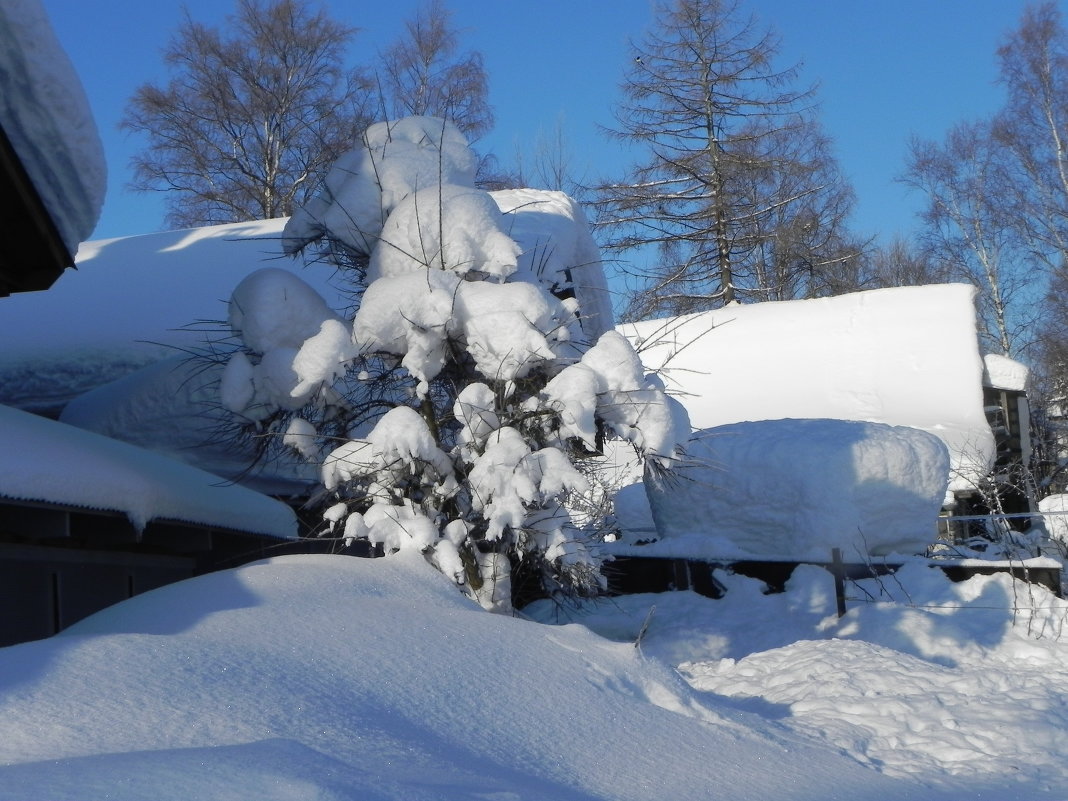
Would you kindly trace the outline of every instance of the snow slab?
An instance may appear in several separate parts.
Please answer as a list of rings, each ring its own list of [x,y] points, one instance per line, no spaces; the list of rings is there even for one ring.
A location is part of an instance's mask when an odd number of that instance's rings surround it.
[[[813,733],[795,730],[786,704],[749,704],[691,689],[670,666],[627,643],[609,642],[581,626],[547,626],[481,611],[414,552],[375,561],[333,556],[284,557],[167,586],[105,610],[46,640],[0,649],[0,799],[223,799],[494,799],[559,801],[729,798],[754,801],[772,798],[855,801],[962,799],[991,786],[1014,787],[1015,779],[977,781],[967,774],[948,790],[932,789],[926,776],[890,777]],[[782,678],[800,680],[801,674],[782,663]],[[998,798],[1025,798],[1019,791]]]
[[[0,7],[0,123],[50,215],[68,252],[73,254],[80,243],[92,233],[102,210],[106,188],[106,166],[103,147],[82,85],[66,53],[58,42],[40,0],[6,0]]]
[[[1026,365],[999,354],[985,354],[983,358],[984,364],[984,385],[994,388],[1020,392],[1026,392],[1029,386],[1030,372]]]
[[[934,435],[909,427],[841,420],[784,420],[737,423],[697,432],[685,446],[686,456],[673,471],[648,471],[644,481],[660,542],[630,549],[633,554],[715,560],[737,557],[829,561],[833,547],[840,549],[846,561],[864,561],[873,556],[922,554],[937,537],[937,523],[948,481],[949,461],[945,445]]]
[[[124,513],[139,531],[152,520],[172,520],[286,538],[296,538],[297,525],[294,513],[287,505],[244,487],[224,485],[218,477],[160,455],[97,434],[8,407],[0,406],[0,497],[16,500],[43,502]]]
[[[5,299],[0,320],[0,341],[6,343],[0,355],[0,403],[25,408],[59,407],[74,396],[154,362],[230,334],[225,325],[231,292],[247,274],[266,265],[290,270],[312,285],[334,309],[343,310],[351,304],[332,268],[324,264],[309,265],[281,255],[281,233],[285,219],[214,226],[83,243],[76,257],[77,270],[67,270],[47,293],[21,293]]]
[[[984,413],[982,391],[984,365],[978,350],[972,287],[950,284],[873,290],[827,298],[731,306],[713,311],[619,326],[620,330],[633,341],[646,367],[657,371],[667,387],[686,407],[696,430],[738,422],[790,418],[857,420],[915,427],[934,434],[944,441],[951,452],[951,490],[965,490],[987,473],[995,443]]]

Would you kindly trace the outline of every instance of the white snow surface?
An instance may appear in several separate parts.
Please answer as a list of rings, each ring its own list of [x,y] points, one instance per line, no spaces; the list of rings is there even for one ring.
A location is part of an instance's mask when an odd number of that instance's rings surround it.
[[[0,403],[26,408],[62,404],[76,395],[159,360],[177,355],[180,351],[226,335],[227,303],[235,287],[255,269],[270,266],[300,275],[336,311],[351,305],[331,267],[320,264],[308,265],[281,255],[281,232],[286,219],[222,225],[83,243],[77,254],[77,270],[67,271],[48,292],[20,293],[5,299],[0,320],[0,339],[6,344],[0,356]],[[217,321],[199,326],[198,321]]]
[[[67,55],[58,41],[39,0],[6,0],[0,7],[0,123],[55,225],[69,253],[74,254],[79,244],[92,233],[102,210],[106,188],[106,166],[103,148],[83,87]]]
[[[995,388],[1021,392],[1026,392],[1029,386],[1030,374],[1029,368],[1020,362],[998,354],[985,354],[983,358],[984,364],[984,383],[988,386]]]
[[[958,799],[1062,799],[1068,796],[1065,695],[1068,691],[1068,646],[1063,635],[1068,605],[1044,589],[1015,581],[1006,575],[978,576],[956,585],[922,559],[908,564],[893,577],[847,584],[847,615],[837,619],[832,577],[820,567],[802,565],[796,569],[784,593],[768,595],[760,581],[716,571],[727,594],[717,601],[686,592],[625,596],[567,611],[542,601],[524,611],[550,622],[581,622],[612,640],[633,641],[647,622],[640,649],[646,655],[677,666],[693,687],[742,714],[752,714],[825,744],[831,752],[846,754],[881,776],[918,780],[929,789],[914,788],[914,799],[926,799],[939,789]]]
[[[720,310],[618,327],[635,344],[646,368],[658,371],[666,386],[686,407],[696,430],[739,422],[788,418],[855,420],[909,426],[933,433],[945,442],[951,454],[951,489],[968,489],[988,471],[995,443],[982,407],[983,362],[978,349],[972,287],[952,284],[875,290],[819,299],[728,306]]]
[[[829,576],[802,572],[785,595],[763,596],[757,583],[726,576],[731,592],[719,603],[685,593],[627,598],[591,608],[583,619],[616,643],[578,625],[550,626],[481,611],[413,551],[389,559],[363,560],[339,556],[283,557],[161,588],[94,615],[55,637],[0,650],[0,799],[354,799],[676,800],[718,798],[866,801],[1054,798],[1068,790],[1063,730],[1064,646],[1052,639],[1030,640],[1005,607],[1009,585],[992,578],[938,591],[944,600],[977,608],[929,610],[884,604],[854,610],[841,623],[827,621]],[[652,605],[657,606],[639,649],[632,644]],[[837,693],[850,701],[840,709],[819,700]],[[673,668],[678,662],[697,689],[690,688]],[[1051,600],[1047,619],[1064,606]]]
[[[286,505],[250,489],[221,484],[218,477],[156,453],[88,431],[0,405],[0,497],[122,512],[139,531],[151,520],[172,520],[289,538],[296,537],[296,517]]]
[[[261,492],[283,495],[304,493],[317,476],[313,468],[293,461],[273,461],[252,467],[255,455],[253,443],[234,440],[228,433],[236,423],[231,412],[220,404],[220,381],[230,369],[190,362],[186,357],[170,357],[78,396],[65,406],[59,418],[61,422],[157,452],[229,480],[240,480],[241,484]]]
[[[637,554],[713,559],[765,557],[829,562],[832,548],[839,548],[847,561],[865,561],[871,556],[922,554],[937,537],[937,522],[948,482],[949,460],[945,445],[935,436],[914,428],[840,420],[784,420],[736,423],[697,432],[685,445],[686,456],[672,472],[648,471],[644,481],[656,529],[663,541],[636,549]]]

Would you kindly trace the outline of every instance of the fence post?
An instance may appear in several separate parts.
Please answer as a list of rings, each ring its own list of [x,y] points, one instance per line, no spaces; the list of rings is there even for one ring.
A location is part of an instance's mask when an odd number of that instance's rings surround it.
[[[842,561],[841,550],[838,548],[832,548],[832,573],[834,578],[837,607],[837,613],[839,618],[843,617],[846,613],[845,601],[844,578],[844,567]]]

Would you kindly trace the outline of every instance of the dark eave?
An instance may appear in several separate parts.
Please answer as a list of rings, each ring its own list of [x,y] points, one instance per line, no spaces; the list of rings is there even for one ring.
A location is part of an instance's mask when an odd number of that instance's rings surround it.
[[[74,257],[68,252],[51,217],[5,131],[0,125],[0,298],[16,292],[47,290],[68,267],[74,267]]]

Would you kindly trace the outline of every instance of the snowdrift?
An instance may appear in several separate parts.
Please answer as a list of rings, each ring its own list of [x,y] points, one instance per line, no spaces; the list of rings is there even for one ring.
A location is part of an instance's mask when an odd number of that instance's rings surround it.
[[[173,799],[243,797],[266,799],[393,799],[411,801],[469,798],[629,801],[707,799],[710,793],[754,801],[775,798],[864,801],[916,798],[917,783],[887,779],[848,758],[811,745],[778,724],[691,691],[673,670],[624,643],[607,642],[580,626],[550,627],[482,612],[415,553],[387,559],[365,560],[337,556],[287,557],[170,585],[104,611],[47,640],[0,650],[0,799],[52,798]]]

